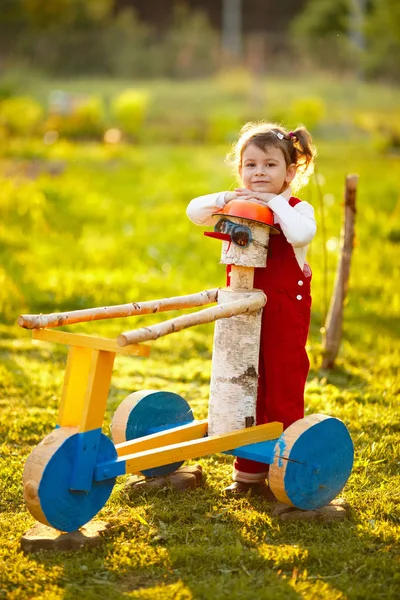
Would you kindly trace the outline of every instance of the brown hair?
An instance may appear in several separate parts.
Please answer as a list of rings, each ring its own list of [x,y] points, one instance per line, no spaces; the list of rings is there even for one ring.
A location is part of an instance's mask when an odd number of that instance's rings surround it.
[[[311,136],[307,129],[301,125],[297,127],[294,131],[288,132],[279,124],[262,122],[250,122],[244,125],[240,132],[240,138],[227,156],[227,162],[233,165],[237,173],[242,161],[242,155],[246,148],[252,143],[263,151],[272,146],[281,149],[283,153],[287,167],[291,164],[295,164],[297,168],[297,172],[295,178],[292,183],[293,189],[298,189],[307,183],[309,178],[313,171],[313,164],[316,154],[316,150],[313,145]]]

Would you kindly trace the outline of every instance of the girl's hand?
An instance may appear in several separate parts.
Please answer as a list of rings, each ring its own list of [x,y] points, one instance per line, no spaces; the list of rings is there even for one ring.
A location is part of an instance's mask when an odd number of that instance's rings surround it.
[[[236,188],[235,192],[238,198],[255,202],[260,204],[267,205],[269,201],[276,197],[276,194],[263,192],[258,192],[245,188]]]
[[[237,198],[248,200],[265,205],[268,205],[268,202],[277,196],[278,194],[263,192],[256,192],[246,188],[236,188],[234,193],[235,193]],[[289,185],[280,195],[284,197],[288,201],[292,195],[292,191]]]
[[[227,191],[224,198],[225,204],[233,200],[238,199],[238,197],[235,192]]]

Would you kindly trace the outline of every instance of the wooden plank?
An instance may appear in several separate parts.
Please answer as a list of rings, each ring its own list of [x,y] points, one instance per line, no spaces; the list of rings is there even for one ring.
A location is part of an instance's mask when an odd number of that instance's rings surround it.
[[[63,389],[59,412],[59,425],[65,427],[77,427],[79,432],[83,432],[102,427],[112,374],[115,353],[76,346],[72,346],[69,350]]]
[[[72,346],[76,346],[88,348],[127,355],[140,356],[148,357],[150,353],[150,347],[142,344],[131,345],[127,347],[121,347],[117,344],[116,340],[89,335],[43,329],[32,329],[32,335],[33,339],[55,343],[59,343]]]
[[[102,427],[111,379],[115,354],[111,352],[99,350],[92,350],[92,355],[90,367],[86,385],[86,391],[84,404],[81,418],[79,426],[79,432],[83,432]]]
[[[89,374],[92,356],[92,349],[75,346],[69,348],[59,412],[58,426],[63,427],[78,427],[80,422],[84,407],[86,392],[86,387]]]
[[[274,422],[215,436],[178,443],[163,447],[140,452],[124,457],[120,457],[115,461],[106,462],[98,464],[95,471],[95,480],[99,481],[125,473],[138,473],[144,470],[212,454],[229,450],[245,445],[279,437],[283,430],[283,423]]]
[[[133,440],[120,443],[115,446],[119,457],[125,456],[134,453],[191,440],[204,437],[207,432],[208,424],[206,419],[201,421],[194,421],[188,424],[177,427],[154,434],[149,435]]]

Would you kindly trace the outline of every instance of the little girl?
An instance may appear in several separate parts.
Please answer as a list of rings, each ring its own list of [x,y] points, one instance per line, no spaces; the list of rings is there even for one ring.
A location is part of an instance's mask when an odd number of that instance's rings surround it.
[[[309,132],[303,126],[289,133],[278,124],[260,123],[247,123],[241,131],[241,135],[228,158],[232,160],[242,185],[234,190],[210,194],[193,199],[187,207],[187,216],[198,225],[213,225],[217,219],[214,215],[222,210],[227,203],[236,199],[242,199],[266,205],[273,211],[275,226],[282,233],[270,236],[266,268],[255,268],[254,287],[263,290],[267,297],[267,303],[263,310],[261,333],[256,420],[257,424],[280,420],[286,428],[295,421],[304,417],[304,390],[309,368],[309,362],[305,347],[310,323],[311,297],[310,293],[311,269],[305,261],[308,246],[316,232],[313,206],[291,195],[291,185],[296,189],[305,183],[312,171],[315,152]],[[238,457],[233,465],[233,483],[225,491],[234,494],[251,492],[272,500],[273,496],[265,482],[269,466]]]

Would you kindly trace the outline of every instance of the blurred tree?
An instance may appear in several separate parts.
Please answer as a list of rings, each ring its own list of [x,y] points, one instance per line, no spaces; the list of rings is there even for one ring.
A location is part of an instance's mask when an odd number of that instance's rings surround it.
[[[325,66],[342,66],[361,67],[369,75],[389,76],[400,79],[400,0],[308,0],[304,10],[291,24],[296,44],[301,46],[313,60]]]
[[[112,0],[53,0],[49,3],[48,0],[22,0],[24,10],[27,12],[31,20],[32,24],[42,28],[55,24],[82,26],[86,26],[106,20],[111,15],[112,9]]]
[[[369,51],[365,58],[365,66],[368,73],[375,74],[386,74],[400,80],[400,0],[375,0],[373,4],[370,17],[366,24],[366,34],[369,46]]]
[[[4,23],[8,23],[30,28],[43,29],[53,25],[87,25],[105,20],[111,16],[113,9],[113,0],[51,0],[51,3],[47,0],[2,0],[2,5],[0,13],[0,24]]]
[[[230,62],[240,59],[242,54],[242,0],[223,0],[222,11],[222,42],[223,52]]]

